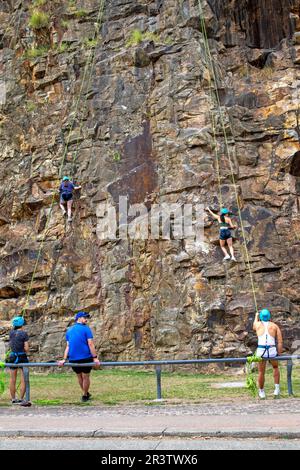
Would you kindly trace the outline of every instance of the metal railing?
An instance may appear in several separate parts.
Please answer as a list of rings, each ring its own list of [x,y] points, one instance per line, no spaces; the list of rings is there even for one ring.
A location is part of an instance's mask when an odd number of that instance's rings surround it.
[[[176,360],[145,361],[119,362],[100,362],[101,368],[106,367],[121,367],[144,366],[155,366],[156,380],[157,400],[162,400],[162,366],[167,365],[193,365],[201,364],[240,363],[242,364],[247,363],[247,358],[231,358],[209,359]],[[78,364],[74,363],[66,363],[62,366],[58,366],[57,362],[39,363],[35,363],[31,363],[9,364],[5,364],[5,367],[14,368],[23,368],[26,387],[26,401],[30,403],[30,391],[29,368],[44,367],[48,368],[57,367],[63,368],[64,367],[94,367],[95,363]],[[291,356],[280,356],[271,359],[278,361],[287,361],[287,376],[288,392],[289,396],[293,396],[293,391],[292,374],[294,362],[296,360],[300,360],[300,355],[295,355]],[[262,359],[267,361],[269,359]]]

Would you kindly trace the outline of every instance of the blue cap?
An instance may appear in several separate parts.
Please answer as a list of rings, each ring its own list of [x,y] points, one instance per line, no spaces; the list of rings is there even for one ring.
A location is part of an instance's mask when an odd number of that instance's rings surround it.
[[[266,322],[270,321],[271,318],[271,314],[269,310],[268,309],[264,309],[260,311],[259,316],[261,321]]]
[[[229,210],[226,208],[222,208],[221,210],[221,214],[224,215],[229,214]]]
[[[67,176],[64,176],[63,179],[63,181],[68,181],[71,179]]]
[[[12,326],[15,327],[22,327],[25,323],[25,321],[23,317],[19,316],[14,318],[13,318],[12,322]]]
[[[77,313],[75,317],[75,321],[76,321],[80,318],[90,318],[90,314],[86,312],[82,311],[81,311]]]

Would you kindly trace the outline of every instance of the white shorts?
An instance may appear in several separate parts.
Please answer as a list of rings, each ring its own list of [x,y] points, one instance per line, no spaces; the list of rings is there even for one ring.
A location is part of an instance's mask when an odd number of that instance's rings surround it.
[[[263,348],[258,348],[256,352],[256,355],[259,357],[266,359],[271,359],[277,357],[277,355],[278,355],[276,346],[274,346],[267,350],[266,350]]]

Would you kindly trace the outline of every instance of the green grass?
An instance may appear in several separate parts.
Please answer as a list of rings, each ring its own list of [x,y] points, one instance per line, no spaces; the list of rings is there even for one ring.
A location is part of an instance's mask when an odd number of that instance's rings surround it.
[[[31,59],[39,57],[44,55],[48,53],[49,49],[49,46],[43,46],[43,47],[28,49],[24,54],[25,57]]]
[[[93,397],[91,404],[104,404],[112,406],[119,404],[143,404],[151,406],[152,400],[156,399],[156,378],[153,370],[145,371],[140,371],[129,369],[105,369],[91,374],[92,383],[91,390]],[[235,400],[236,399],[247,401],[253,400],[246,388],[222,389],[213,388],[212,385],[217,383],[246,381],[246,375],[235,375],[231,372],[210,375],[198,373],[182,372],[171,373],[162,371],[162,397],[172,402],[190,402]],[[60,373],[42,374],[31,372],[31,398],[33,402],[41,406],[60,405],[79,405],[81,394],[75,374],[64,372]],[[273,386],[272,370],[268,367],[266,378],[266,393],[272,400]],[[300,366],[294,368],[293,375],[293,383],[294,391],[300,397],[299,389],[300,385]],[[4,394],[0,396],[0,406],[5,406],[9,402],[8,383],[8,374],[6,374]],[[282,397],[287,398],[286,368],[281,366],[282,388]]]
[[[29,113],[34,112],[37,108],[37,104],[32,101],[27,101],[25,105],[26,109],[27,112]]]
[[[82,18],[87,16],[88,15],[88,11],[84,9],[80,9],[74,12],[74,13],[77,18]]]
[[[89,49],[91,49],[97,46],[99,42],[99,39],[97,38],[93,39],[85,39],[84,42],[84,46]]]
[[[33,6],[36,7],[44,6],[46,4],[47,0],[34,0],[33,2]]]
[[[37,30],[48,27],[49,25],[50,20],[49,15],[48,15],[45,13],[38,10],[35,10],[32,14],[29,21],[29,26],[33,29]]]
[[[126,43],[126,46],[129,47],[138,45],[147,40],[149,41],[158,42],[160,41],[160,37],[158,34],[151,32],[142,33],[140,30],[136,29],[131,32],[131,33],[130,37]]]

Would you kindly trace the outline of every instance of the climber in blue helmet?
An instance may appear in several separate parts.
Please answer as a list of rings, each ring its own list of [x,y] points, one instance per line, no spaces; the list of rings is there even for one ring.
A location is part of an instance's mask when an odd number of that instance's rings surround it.
[[[229,211],[226,207],[221,209],[220,214],[216,214],[211,211],[209,207],[205,208],[211,215],[214,219],[218,220],[220,228],[220,245],[222,250],[224,254],[224,260],[230,260],[237,261],[234,255],[233,242],[231,231],[238,227],[234,226],[229,215]],[[227,243],[231,256],[229,254],[226,248],[226,243]]]
[[[64,215],[68,214],[68,221],[72,221],[72,211],[73,195],[73,191],[81,189],[81,186],[75,186],[68,176],[64,176],[59,188],[60,198],[60,206]],[[66,203],[67,205],[67,210],[66,212],[65,205]]]
[[[18,316],[12,319],[12,329],[9,336],[9,344],[10,350],[7,362],[11,364],[18,364],[29,363],[27,355],[29,351],[29,338],[27,332],[23,328],[25,324],[25,320],[22,316]],[[29,403],[24,400],[26,389],[24,373],[22,368],[10,368],[10,390],[11,400],[12,404],[18,404],[22,406],[29,406]],[[16,398],[16,385],[18,370],[20,370],[21,378],[20,395],[20,399]]]
[[[283,352],[283,340],[282,333],[278,325],[271,321],[271,314],[268,309],[264,309],[256,313],[253,328],[258,337],[258,346],[256,355],[264,359],[269,359],[272,365],[275,385],[274,396],[276,399],[280,394],[280,373],[277,361],[273,359]],[[259,397],[262,399],[266,398],[264,388],[266,364],[266,360],[258,363],[259,375],[258,379],[259,387]]]

